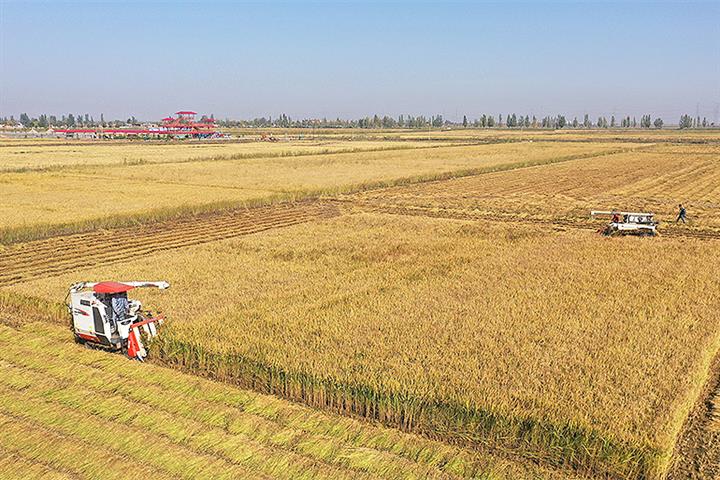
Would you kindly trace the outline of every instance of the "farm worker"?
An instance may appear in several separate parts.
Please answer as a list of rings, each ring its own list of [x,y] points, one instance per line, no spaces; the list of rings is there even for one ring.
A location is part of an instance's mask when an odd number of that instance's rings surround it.
[[[121,293],[118,293],[112,296],[111,300],[111,304],[113,315],[113,323],[116,329],[118,323],[126,318],[127,314],[129,311],[129,304],[126,291]]]
[[[611,223],[619,223],[620,221],[620,217],[618,213],[614,213],[612,217]]]
[[[686,216],[686,210],[681,203],[680,205],[679,203],[679,212],[676,221],[676,223],[680,221],[684,222],[685,224],[687,219]]]

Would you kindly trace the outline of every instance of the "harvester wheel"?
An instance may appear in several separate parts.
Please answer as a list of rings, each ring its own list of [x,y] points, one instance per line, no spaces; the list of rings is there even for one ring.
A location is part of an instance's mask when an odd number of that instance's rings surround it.
[[[83,339],[76,334],[74,336],[74,340],[76,344],[83,345],[87,344],[86,343],[86,340]]]

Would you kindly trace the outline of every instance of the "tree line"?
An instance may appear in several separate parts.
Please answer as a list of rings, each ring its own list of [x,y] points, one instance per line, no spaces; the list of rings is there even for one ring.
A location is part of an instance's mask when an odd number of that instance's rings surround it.
[[[469,120],[465,114],[461,122],[449,121],[439,114],[427,116],[400,115],[396,117],[375,115],[356,119],[339,119],[317,118],[295,119],[283,114],[277,117],[262,117],[244,120],[223,119],[216,122],[220,127],[272,128],[354,128],[389,129],[398,128],[415,129],[448,127],[483,128],[581,129],[598,128],[663,128],[664,122],[660,117],[653,119],[650,114],[642,115],[638,121],[636,117],[626,116],[617,119],[613,114],[609,119],[603,115],[593,120],[586,114],[580,120],[577,116],[571,120],[564,115],[551,115],[540,117],[513,113],[504,115],[483,114],[479,117]],[[59,116],[43,114],[32,118],[23,112],[17,120],[13,117],[0,117],[0,124],[9,125],[21,125],[26,128],[49,128],[54,127],[77,128],[115,128],[125,126],[142,124],[133,116],[125,120],[114,120],[106,121],[102,113],[98,120],[87,114],[70,114]],[[695,117],[685,114],[680,117],[678,124],[679,128],[706,128],[716,126],[705,118]],[[212,114],[209,118],[215,119]]]
[[[119,120],[105,121],[103,113],[97,121],[88,114],[74,114],[63,115],[59,117],[52,115],[42,114],[37,117],[31,117],[23,112],[17,120],[14,116],[6,117],[0,117],[0,124],[9,125],[21,125],[27,128],[48,128],[53,127],[84,128],[117,127],[131,125],[139,125],[142,123],[133,116],[125,120]]]

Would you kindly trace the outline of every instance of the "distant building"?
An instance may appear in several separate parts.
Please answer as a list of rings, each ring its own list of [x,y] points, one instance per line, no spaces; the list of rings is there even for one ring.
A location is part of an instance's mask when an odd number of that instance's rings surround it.
[[[85,129],[72,128],[54,129],[56,134],[64,134],[66,138],[123,138],[132,137],[155,138],[216,138],[224,135],[218,131],[214,118],[204,118],[200,121],[195,120],[196,112],[188,111],[176,112],[177,117],[170,117],[163,118],[160,125],[146,124],[139,128],[132,127],[124,128],[107,128]]]

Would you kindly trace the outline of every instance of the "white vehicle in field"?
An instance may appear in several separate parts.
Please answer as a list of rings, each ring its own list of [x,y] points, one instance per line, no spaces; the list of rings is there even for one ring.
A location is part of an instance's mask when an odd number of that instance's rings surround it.
[[[135,288],[154,287],[163,290],[169,288],[169,283],[163,281],[157,282],[119,282],[108,281],[104,282],[81,282],[72,285],[66,298],[66,304],[71,317],[71,326],[77,343],[88,344],[112,350],[119,350],[131,357],[142,361],[147,355],[142,340],[141,330],[148,338],[157,335],[157,327],[165,318],[161,315],[154,316],[151,312],[143,311],[140,301],[127,299],[127,292]]]
[[[610,222],[602,229],[599,232],[607,236],[625,235],[654,236],[657,234],[657,228],[658,222],[654,221],[654,213],[611,211],[591,211],[591,218],[602,217],[610,217]]]

